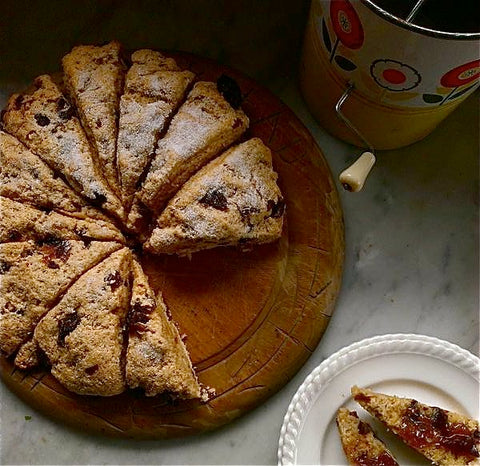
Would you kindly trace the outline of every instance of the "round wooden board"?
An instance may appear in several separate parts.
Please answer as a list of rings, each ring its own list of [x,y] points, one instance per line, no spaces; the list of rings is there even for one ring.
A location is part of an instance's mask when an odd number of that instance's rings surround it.
[[[267,90],[243,75],[209,60],[177,52],[174,57],[180,65],[195,72],[199,80],[216,80],[223,72],[236,79],[245,98],[242,107],[251,120],[247,136],[258,136],[273,150],[273,162],[287,206],[287,219],[281,240],[273,244],[257,247],[247,253],[231,248],[220,248],[195,254],[191,259],[168,256],[145,256],[143,264],[154,288],[162,291],[166,302],[186,341],[200,381],[216,392],[207,403],[196,401],[173,401],[165,396],[149,398],[134,390],[109,398],[74,395],[66,390],[48,373],[40,371],[24,372],[14,369],[11,359],[0,358],[0,369],[5,383],[25,401],[53,418],[90,432],[133,438],[161,438],[193,434],[219,427],[256,407],[282,387],[301,367],[317,345],[329,321],[340,287],[344,253],[344,227],[338,195],[328,165],[311,135],[288,107]]]

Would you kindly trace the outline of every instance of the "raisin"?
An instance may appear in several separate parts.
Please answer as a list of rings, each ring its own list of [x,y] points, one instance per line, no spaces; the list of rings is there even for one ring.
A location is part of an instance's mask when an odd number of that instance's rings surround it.
[[[94,191],[93,198],[94,199],[90,199],[92,204],[95,206],[100,207],[107,201],[107,199],[105,195],[95,192]]]
[[[34,117],[38,125],[42,127],[46,126],[50,124],[50,119],[46,116],[40,113],[38,113],[34,115]]]
[[[64,318],[58,321],[58,333],[57,342],[59,346],[64,347],[65,345],[65,338],[72,332],[76,329],[79,324],[81,320],[76,311],[73,311],[65,316]]]
[[[285,203],[283,199],[279,198],[277,202],[273,201],[274,200],[269,200],[267,204],[267,209],[272,211],[271,212],[270,217],[273,218],[278,218],[282,217],[285,210]]]
[[[371,427],[366,423],[362,421],[359,421],[358,427],[358,431],[360,435],[366,435],[372,431]]]
[[[236,118],[233,123],[232,125],[232,129],[235,129],[241,126],[242,122],[243,121],[239,118]]]
[[[102,126],[102,122],[98,117],[97,120],[96,119],[95,124],[96,128],[101,128]]]
[[[48,236],[41,240],[36,241],[37,245],[41,248],[41,252],[45,255],[44,260],[47,264],[54,259],[59,259],[65,262],[69,257],[72,246],[68,240],[63,240],[58,238],[54,236]]]
[[[214,208],[221,211],[225,211],[228,210],[228,205],[227,200],[225,196],[219,189],[207,192],[199,201],[200,203]]]
[[[242,102],[242,98],[241,91],[238,85],[234,79],[224,74],[222,74],[217,80],[217,88],[218,90],[229,104],[235,109],[239,108]]]
[[[98,364],[95,364],[95,365],[88,367],[85,369],[85,373],[88,375],[92,375],[97,371],[99,367]]]
[[[14,101],[14,107],[16,110],[20,110],[23,103],[23,100],[24,96],[20,94],[20,95],[17,96]]]
[[[12,230],[8,232],[8,237],[9,241],[14,242],[16,242],[21,241],[22,237],[21,233],[20,232],[15,230]]]
[[[142,304],[138,302],[135,302],[130,311],[129,318],[128,329],[129,327],[129,333],[131,336],[135,335],[139,335],[147,330],[146,324],[147,324],[150,318],[150,314],[154,311],[154,306],[150,304]]]
[[[2,260],[0,260],[0,274],[3,274],[7,272],[11,268],[11,264]]]
[[[110,273],[104,277],[104,281],[111,289],[113,291],[115,290],[121,285],[122,281],[120,273],[118,271],[114,271],[116,272]]]
[[[63,120],[67,120],[71,119],[74,113],[74,109],[73,108],[65,98],[61,97],[57,100],[57,111],[59,118]]]

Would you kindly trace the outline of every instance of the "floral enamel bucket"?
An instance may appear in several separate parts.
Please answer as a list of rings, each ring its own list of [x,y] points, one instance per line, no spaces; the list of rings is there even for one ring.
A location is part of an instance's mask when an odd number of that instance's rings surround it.
[[[420,140],[427,135],[470,94],[478,87],[480,72],[480,35],[478,31],[469,33],[442,32],[416,25],[387,12],[370,0],[313,0],[305,37],[300,76],[301,89],[312,112],[321,125],[335,136],[359,146],[380,149],[398,148]]]

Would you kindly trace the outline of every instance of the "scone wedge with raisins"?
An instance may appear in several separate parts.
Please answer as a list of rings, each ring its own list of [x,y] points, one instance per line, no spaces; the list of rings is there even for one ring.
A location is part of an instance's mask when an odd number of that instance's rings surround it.
[[[124,89],[120,102],[119,129],[117,147],[117,162],[123,202],[127,209],[131,206],[134,194],[137,189],[141,176],[153,156],[157,142],[172,114],[181,104],[194,78],[194,74],[189,71],[182,71],[173,59],[165,57],[159,52],[148,50],[136,50],[131,57],[132,64],[126,75]]]
[[[377,438],[369,424],[364,421],[360,420],[356,412],[342,408],[337,411],[336,421],[343,449],[348,461],[351,466],[363,466],[367,465],[388,466],[398,466],[397,462],[392,454],[381,440]]]
[[[103,46],[82,45],[73,48],[62,60],[65,86],[70,97],[75,104],[82,124],[95,150],[110,188],[118,195],[120,194],[116,164],[116,146],[118,130],[119,103],[123,88],[124,77],[126,68],[121,58],[121,47],[118,42],[113,41]]]
[[[436,464],[446,466],[478,464],[480,456],[480,441],[479,422],[460,414],[420,403],[416,400],[378,393],[353,386],[352,391],[353,397],[362,407],[379,420],[405,443]]]
[[[41,241],[12,242],[0,244],[0,350],[9,356],[30,338],[38,322],[55,304],[65,291],[86,271],[100,262],[106,257],[121,247],[118,243],[93,241],[88,243],[51,237]]]
[[[227,100],[219,89],[219,85],[212,82],[197,82],[189,93],[186,101],[179,109],[173,118],[166,134],[159,142],[146,178],[137,195],[138,201],[156,214],[160,212],[166,203],[193,174],[238,139],[247,129],[249,122],[248,118],[239,107],[240,102]]]
[[[130,300],[131,280],[131,253],[129,249],[124,248],[111,255],[99,264],[84,274],[71,286],[57,305],[43,317],[35,329],[34,336],[35,341],[45,355],[51,366],[51,374],[69,390],[78,394],[109,396],[121,393],[126,389],[125,380],[123,354],[125,339],[125,327]]]
[[[112,221],[105,214],[90,205],[84,198],[80,196],[39,157],[31,151],[15,137],[0,130],[0,196],[30,205],[45,211],[53,211],[82,219],[96,219],[106,222]]]
[[[127,383],[130,388],[140,387],[144,389],[147,396],[152,396],[165,392],[180,398],[200,398],[201,390],[193,370],[189,355],[176,326],[171,320],[161,294],[155,296],[139,263],[134,260],[133,267],[133,283],[131,305],[129,317],[129,337],[126,361],[126,373]]]
[[[155,228],[145,246],[149,252],[185,255],[201,250],[221,246],[250,245],[271,242],[281,237],[285,205],[277,181],[277,176],[272,167],[271,151],[259,138],[253,138],[228,150],[207,165],[191,178],[172,199],[157,220]]]
[[[109,188],[103,175],[102,168],[99,164],[73,108],[62,92],[60,82],[47,74],[36,78],[32,87],[21,94],[13,94],[9,100],[3,118],[4,127],[6,131],[16,137],[33,152],[38,155],[54,170],[63,176],[74,189],[89,201],[91,205],[102,208],[120,219],[124,217],[124,210],[119,200]]]
[[[25,241],[29,240],[40,241],[54,237],[66,240],[79,240],[87,244],[93,240],[125,242],[122,234],[112,223],[101,220],[80,219],[52,211],[47,211],[0,196],[0,243],[12,241]]]

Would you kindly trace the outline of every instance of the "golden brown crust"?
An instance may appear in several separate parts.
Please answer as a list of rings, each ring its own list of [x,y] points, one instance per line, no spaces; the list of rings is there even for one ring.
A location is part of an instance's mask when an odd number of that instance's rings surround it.
[[[114,41],[102,46],[94,46],[84,45],[75,47],[62,59],[65,85],[70,97],[74,101],[82,123],[95,150],[110,187],[116,194],[120,194],[116,164],[116,146],[120,96],[122,95],[125,67],[121,59],[121,46],[118,42]]]
[[[117,147],[117,163],[124,205],[130,206],[139,181],[142,174],[153,156],[158,138],[165,127],[172,113],[178,108],[194,78],[194,74],[189,71],[181,71],[173,59],[164,57],[161,53],[150,50],[138,50],[132,54],[132,65],[128,71],[125,81],[124,91],[120,101],[120,110],[119,131]]]
[[[44,353],[52,366],[51,372],[66,388],[75,393],[83,394],[109,396],[121,393],[125,388],[125,379],[123,354],[126,318],[129,306],[131,281],[131,253],[129,249],[123,248],[112,255],[80,277],[70,288],[62,299],[38,324],[34,333],[35,341]]]
[[[33,87],[22,94],[15,94],[10,97],[3,118],[5,130],[15,136],[33,152],[40,156],[50,167],[63,175],[72,187],[94,205],[100,206],[118,218],[123,218],[124,214],[123,209],[118,199],[112,194],[105,181],[79,121],[76,117],[74,110],[53,78],[47,74],[35,79]]]
[[[172,195],[198,170],[241,136],[247,128],[249,122],[248,118],[241,109],[236,110],[229,104],[218,90],[216,84],[211,82],[197,82],[184,103],[174,117],[164,138],[159,141],[150,169],[143,185],[138,194],[138,200],[155,212],[158,213]]]
[[[257,137],[230,149],[211,162],[190,179],[174,197],[157,220],[157,225],[145,246],[150,252],[186,255],[199,250],[220,246],[251,245],[274,241],[281,236],[285,204],[276,182],[277,176],[272,167],[270,150]]]

